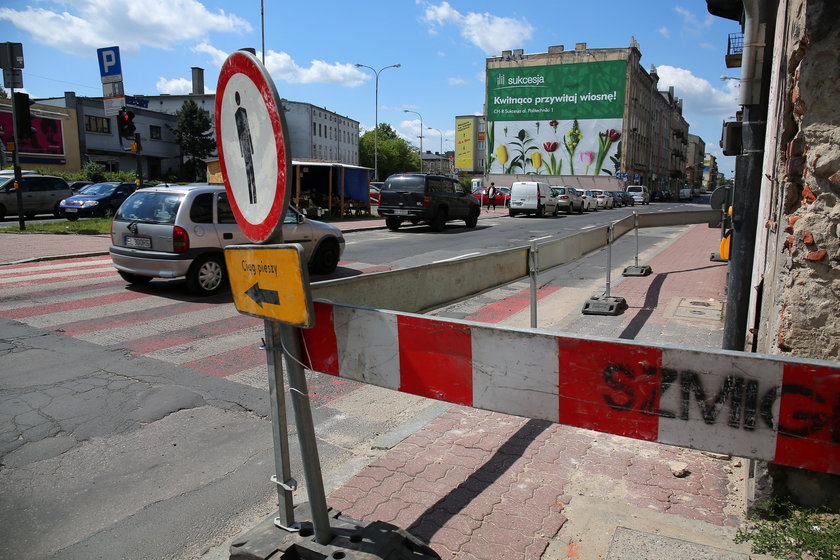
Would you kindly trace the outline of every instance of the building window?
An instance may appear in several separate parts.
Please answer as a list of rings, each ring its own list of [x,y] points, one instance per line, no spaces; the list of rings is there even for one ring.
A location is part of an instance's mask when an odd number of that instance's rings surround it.
[[[111,122],[109,118],[87,115],[85,117],[85,132],[105,133],[108,134],[111,132]]]
[[[160,126],[152,125],[150,125],[149,132],[150,139],[156,140],[160,140],[162,131]]]

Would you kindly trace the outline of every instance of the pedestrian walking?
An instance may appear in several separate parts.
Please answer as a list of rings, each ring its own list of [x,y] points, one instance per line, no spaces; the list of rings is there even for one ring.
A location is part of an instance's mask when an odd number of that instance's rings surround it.
[[[487,192],[488,199],[487,204],[487,211],[489,211],[492,203],[493,210],[496,210],[495,201],[496,190],[495,185],[492,181],[490,185]]]

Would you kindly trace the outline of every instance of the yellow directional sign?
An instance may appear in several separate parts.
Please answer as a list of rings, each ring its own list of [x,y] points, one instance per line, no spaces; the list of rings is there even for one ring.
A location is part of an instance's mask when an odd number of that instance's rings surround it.
[[[298,244],[278,244],[276,245],[232,245],[225,248],[225,256],[228,274],[236,308],[241,313],[306,328],[312,326],[314,320],[308,275],[302,247]]]

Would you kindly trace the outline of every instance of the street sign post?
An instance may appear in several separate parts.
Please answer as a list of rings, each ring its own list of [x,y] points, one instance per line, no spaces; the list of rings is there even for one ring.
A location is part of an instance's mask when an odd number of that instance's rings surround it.
[[[101,81],[103,88],[103,100],[105,116],[115,116],[125,104],[124,90],[120,55],[118,46],[113,46],[104,48],[97,49],[97,55],[100,71]]]
[[[280,100],[272,80],[258,59],[248,51],[237,51],[228,57],[220,71],[215,104],[216,137],[220,166],[235,218],[248,239],[256,243],[276,242],[282,239],[282,225],[289,202],[290,190],[286,188],[287,178],[292,168],[290,151],[287,145],[287,129]]]
[[[301,529],[295,519],[292,493],[298,484],[291,476],[282,363],[287,371],[316,542],[320,545],[327,545],[332,538],[305,374],[301,362],[300,337],[291,325],[311,326],[313,313],[305,264],[299,245],[269,246],[256,245],[226,248],[227,267],[237,307],[241,312],[266,318],[264,324],[272,410],[276,474],[271,478],[278,490],[279,514],[273,524],[291,534]],[[220,169],[235,219],[246,236],[255,243],[282,242],[282,226],[287,210],[289,194],[286,183],[291,164],[287,130],[278,94],[268,73],[258,59],[248,51],[237,51],[228,57],[221,69],[216,93],[215,120]]]

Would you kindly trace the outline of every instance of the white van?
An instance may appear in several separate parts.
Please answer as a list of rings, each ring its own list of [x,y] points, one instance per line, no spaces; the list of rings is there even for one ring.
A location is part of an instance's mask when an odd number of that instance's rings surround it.
[[[520,213],[529,214],[534,214],[538,217],[543,217],[547,212],[557,216],[557,201],[554,197],[549,184],[541,182],[528,181],[526,182],[514,182],[511,187],[510,197],[509,216],[513,217]]]
[[[632,196],[635,202],[643,204],[650,204],[650,192],[646,186],[642,185],[630,185],[626,187],[625,191]]]

